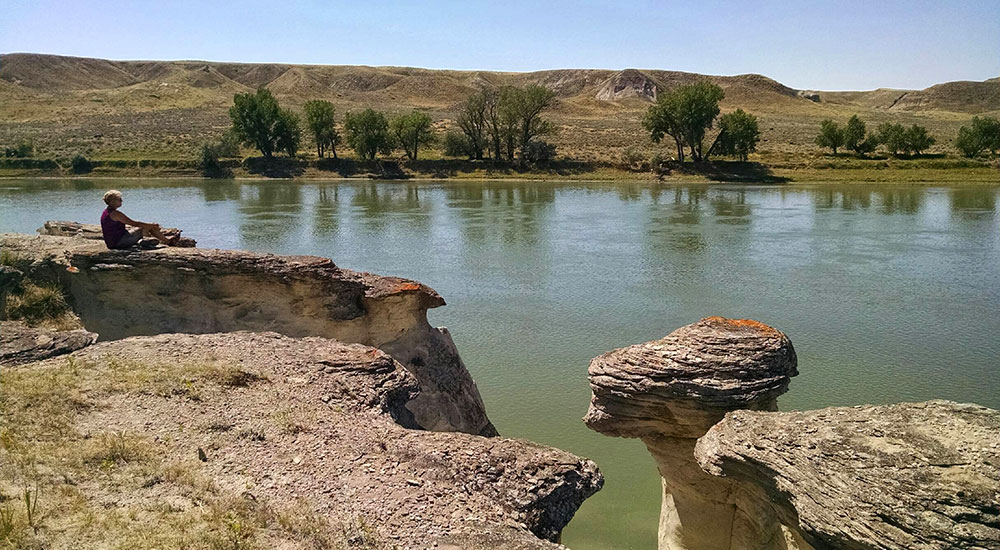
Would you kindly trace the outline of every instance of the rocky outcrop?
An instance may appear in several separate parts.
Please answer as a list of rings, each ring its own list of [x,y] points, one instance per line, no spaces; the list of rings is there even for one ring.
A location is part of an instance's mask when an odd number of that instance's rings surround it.
[[[42,235],[73,237],[103,241],[103,234],[100,226],[93,224],[83,224],[78,222],[64,221],[47,221],[36,231]],[[196,247],[196,242],[194,239],[181,236],[182,230],[175,228],[161,228],[161,232],[167,237],[177,236],[179,241],[173,246],[184,247]]]
[[[662,339],[609,352],[592,360],[588,373],[593,396],[585,422],[592,429],[607,435],[642,439],[655,459],[662,479],[663,495],[659,532],[659,549],[715,550],[784,548],[784,534],[772,510],[751,496],[741,484],[727,479],[707,475],[695,461],[693,452],[697,439],[730,411],[738,409],[776,410],[776,397],[787,390],[790,376],[796,376],[796,355],[789,339],[782,332],[758,322],[711,317],[674,331]]]
[[[583,500],[601,488],[602,478],[594,463],[565,452],[519,440],[414,430],[419,424],[408,405],[422,390],[414,375],[388,354],[374,348],[316,337],[293,338],[273,333],[238,332],[225,334],[167,334],[99,343],[69,356],[17,367],[19,384],[29,384],[32,373],[47,380],[48,395],[58,395],[60,380],[72,387],[72,421],[60,431],[61,437],[101,438],[103,434],[128,434],[128,441],[152,447],[144,454],[162,463],[146,463],[145,471],[184,471],[186,478],[206,478],[219,490],[230,488],[252,502],[282,506],[297,502],[334,526],[359,517],[375,532],[366,536],[387,542],[377,548],[492,548],[555,549],[561,531]],[[154,491],[156,505],[181,513],[194,504],[182,484],[153,477],[149,488],[141,483],[114,485],[119,507],[135,499],[121,491]],[[77,481],[73,490],[78,505],[99,506],[100,484]],[[72,538],[73,522],[52,521],[46,536]]]
[[[15,321],[0,322],[0,367],[17,365],[41,360],[47,358],[67,354],[97,342],[98,334],[82,330],[61,331],[37,327],[30,327]]]
[[[32,260],[29,277],[58,281],[66,290],[73,309],[87,329],[99,333],[103,340],[166,333],[212,333],[239,330],[272,331],[291,336],[319,336],[376,347],[392,355],[412,373],[423,390],[407,404],[418,425],[428,430],[457,431],[490,436],[497,434],[486,415],[482,400],[447,331],[429,326],[425,311],[446,304],[433,289],[414,281],[340,269],[330,259],[308,256],[280,256],[239,251],[174,248],[151,250],[108,250],[102,243],[92,239],[4,234],[0,236],[0,246],[23,259]]]
[[[657,96],[657,85],[651,78],[640,71],[633,69],[626,69],[615,73],[605,81],[601,83],[595,95],[596,99],[602,101],[617,101],[629,98],[635,98],[647,101],[655,101]]]
[[[816,548],[883,549],[897,550],[958,548],[969,549],[1000,548],[1000,412],[979,406],[940,401],[825,409],[803,412],[765,413],[745,411],[731,412],[699,441],[694,454],[707,472],[756,487],[758,499]]]

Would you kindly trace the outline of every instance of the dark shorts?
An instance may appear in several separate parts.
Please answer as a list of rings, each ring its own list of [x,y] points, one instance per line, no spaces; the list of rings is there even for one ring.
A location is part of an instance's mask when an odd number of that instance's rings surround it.
[[[128,248],[137,244],[143,237],[142,229],[137,228],[129,232],[119,240],[115,247],[117,249]]]

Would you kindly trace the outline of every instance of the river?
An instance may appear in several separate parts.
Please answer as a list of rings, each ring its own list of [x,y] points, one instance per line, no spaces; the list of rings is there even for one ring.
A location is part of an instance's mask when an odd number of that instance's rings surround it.
[[[432,324],[448,326],[485,400],[489,416],[503,435],[525,438],[593,458],[607,475],[605,489],[587,501],[564,533],[563,543],[577,550],[655,547],[660,488],[653,462],[639,441],[609,438],[589,431],[581,422],[590,398],[586,375],[588,360],[604,351],[661,337],[678,327],[710,315],[758,319],[785,331],[797,348],[800,374],[778,403],[782,410],[940,398],[1000,407],[1000,186],[911,187],[884,185],[736,186],[610,184],[406,182],[276,182],[96,180],[0,180],[0,232],[33,232],[46,218],[97,223],[105,190],[113,186],[124,190],[123,211],[134,218],[182,228],[202,246],[330,257],[341,267],[414,278],[435,288],[449,303],[429,313]]]

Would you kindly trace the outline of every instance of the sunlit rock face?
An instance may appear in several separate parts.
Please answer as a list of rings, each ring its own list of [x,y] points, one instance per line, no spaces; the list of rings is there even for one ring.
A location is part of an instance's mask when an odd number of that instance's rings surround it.
[[[758,501],[771,508],[781,521],[817,548],[884,549],[895,550],[961,548],[975,549],[1000,548],[1000,411],[974,405],[940,401],[879,406],[840,407],[800,412],[765,413],[746,411],[732,412],[700,439],[694,454],[705,471],[756,488]]]
[[[698,466],[693,453],[697,440],[730,411],[741,409],[774,411],[777,397],[787,390],[790,377],[797,375],[795,352],[789,339],[782,332],[756,321],[711,317],[678,329],[659,340],[611,351],[592,360],[588,373],[593,396],[585,421],[589,428],[607,435],[642,439],[655,459],[662,479],[663,493],[659,532],[659,548],[675,550],[787,549],[786,536],[773,512],[750,493],[751,489],[729,479],[708,475]]]
[[[152,250],[108,250],[102,242],[82,237],[40,236],[2,234],[0,246],[11,253],[33,261],[29,277],[57,281],[66,290],[72,306],[87,330],[99,333],[104,341],[139,335],[170,333],[209,333],[238,331],[272,331],[295,337],[318,336],[376,347],[386,352],[406,367],[419,382],[423,391],[407,404],[420,428],[438,431],[459,431],[493,437],[497,432],[487,417],[480,394],[446,330],[429,326],[426,310],[446,304],[442,297],[428,286],[409,280],[341,269],[328,259],[311,256],[282,256],[241,251],[188,248],[167,248]]]

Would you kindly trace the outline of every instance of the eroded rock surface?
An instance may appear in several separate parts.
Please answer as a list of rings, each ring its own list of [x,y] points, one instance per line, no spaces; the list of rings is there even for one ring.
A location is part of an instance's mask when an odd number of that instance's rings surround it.
[[[30,327],[19,322],[11,321],[2,321],[0,325],[0,366],[12,366],[31,362],[69,353],[90,345],[96,342],[98,337],[96,333],[80,330],[61,331],[37,327]]]
[[[771,510],[746,494],[745,488],[732,481],[705,475],[693,457],[696,440],[728,412],[737,409],[776,410],[776,397],[787,390],[790,377],[797,374],[795,352],[788,338],[778,330],[755,321],[711,317],[678,329],[661,339],[608,352],[592,360],[588,373],[593,394],[585,422],[590,428],[607,435],[642,439],[655,459],[662,479],[663,491],[658,548],[676,550],[784,549],[786,543],[779,523]]]
[[[29,276],[58,281],[67,290],[73,309],[87,329],[100,333],[102,340],[166,333],[209,333],[239,330],[273,331],[292,336],[319,336],[377,347],[392,355],[414,375],[423,391],[407,405],[422,428],[440,431],[458,431],[490,436],[497,432],[487,418],[481,397],[446,330],[431,327],[426,320],[426,310],[446,303],[433,289],[414,281],[340,269],[329,259],[310,256],[281,256],[240,251],[176,248],[149,250],[108,250],[102,242],[78,238],[1,234],[0,247],[33,262]]]
[[[585,498],[599,490],[603,480],[594,463],[562,451],[518,440],[412,430],[417,425],[407,405],[421,390],[417,379],[389,355],[374,348],[315,337],[296,339],[274,333],[235,333],[201,335],[169,334],[100,343],[72,354],[73,410],[78,411],[68,437],[98,438],[105,434],[126,434],[154,447],[149,456],[166,457],[161,469],[196,468],[185,477],[208,476],[214,487],[239,494],[255,502],[300,503],[337,525],[349,518],[361,518],[377,532],[378,538],[400,548],[555,548],[561,530]],[[170,502],[179,512],[195,505],[176,482],[159,481],[156,502]],[[18,377],[37,372],[48,380],[60,380],[60,369],[69,368],[64,357],[17,367]],[[75,489],[89,506],[114,498],[85,483]]]
[[[940,401],[920,403],[824,409],[804,412],[765,413],[745,411],[731,412],[699,441],[695,451],[698,461],[707,472],[758,487],[760,502],[770,504],[786,525],[797,527],[805,540],[817,548],[884,549],[1000,549],[1000,412],[979,406]]]
[[[100,226],[95,224],[87,224],[69,221],[57,221],[51,220],[45,222],[42,227],[37,230],[39,234],[44,235],[74,237],[103,241],[103,234]],[[167,237],[177,236],[179,241],[173,246],[184,247],[196,247],[196,242],[194,239],[181,236],[182,230],[175,228],[161,228],[161,232]]]

